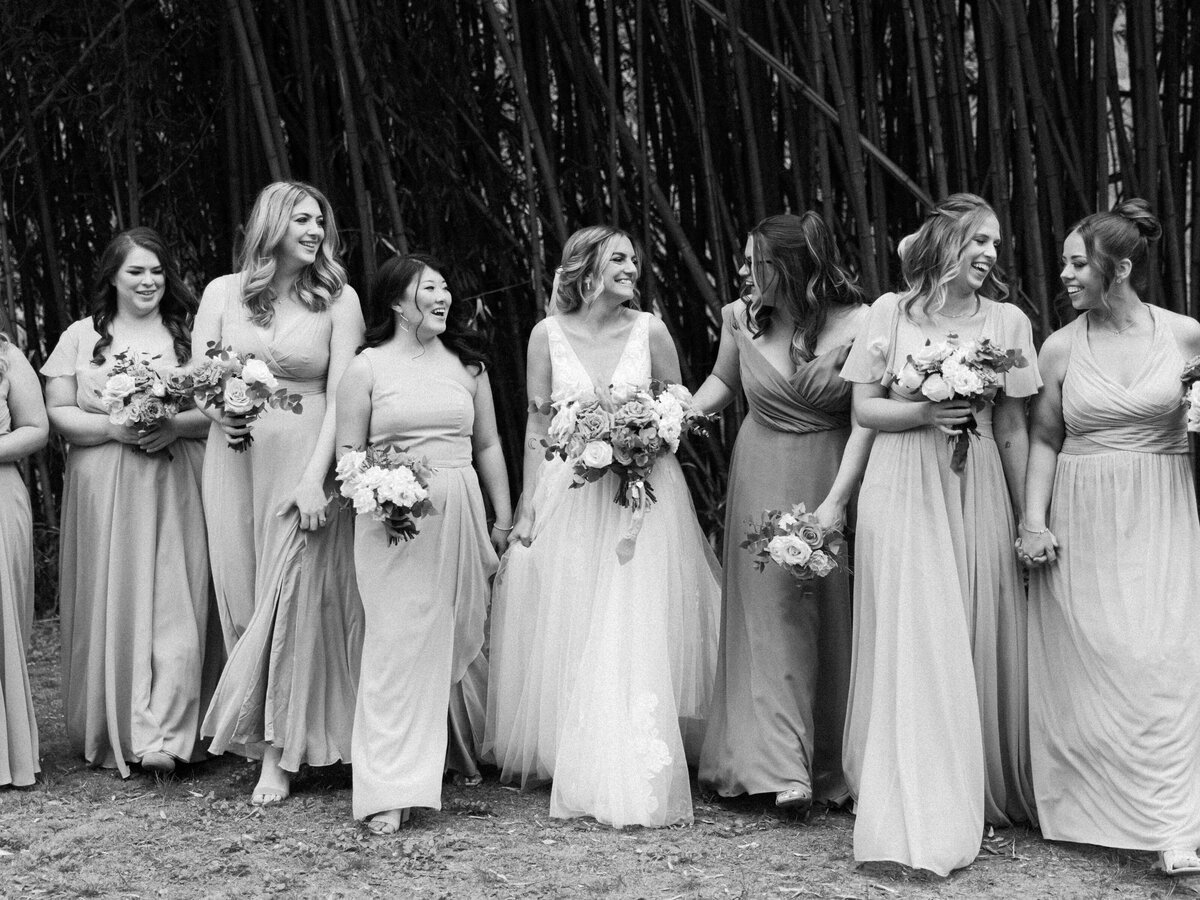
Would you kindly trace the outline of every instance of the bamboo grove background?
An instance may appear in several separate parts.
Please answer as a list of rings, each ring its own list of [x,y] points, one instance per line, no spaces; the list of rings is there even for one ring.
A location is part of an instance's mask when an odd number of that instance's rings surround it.
[[[231,269],[238,229],[257,190],[270,179],[299,178],[321,185],[335,205],[353,283],[363,289],[380,261],[396,251],[424,248],[454,264],[459,300],[473,303],[494,347],[493,379],[512,473],[519,471],[525,337],[542,311],[563,241],[576,226],[610,220],[635,233],[644,248],[643,298],[662,316],[678,342],[686,382],[696,387],[715,358],[720,306],[737,295],[736,267],[747,229],[766,214],[817,208],[832,222],[869,295],[895,286],[895,242],[920,222],[932,199],[956,190],[974,190],[994,202],[1006,237],[1000,262],[1040,337],[1061,324],[1067,311],[1057,280],[1061,239],[1072,221],[1123,196],[1151,199],[1166,228],[1150,300],[1195,315],[1200,308],[1200,85],[1200,6],[1183,0],[444,0],[88,0],[5,0],[0,13],[0,324],[39,364],[67,324],[86,313],[95,261],[114,231],[140,223],[159,228],[178,251],[194,288]],[[713,440],[687,448],[685,463],[704,526],[719,534],[726,462],[740,410],[733,410]],[[53,448],[38,458],[29,479],[47,536],[53,531],[62,455]]]

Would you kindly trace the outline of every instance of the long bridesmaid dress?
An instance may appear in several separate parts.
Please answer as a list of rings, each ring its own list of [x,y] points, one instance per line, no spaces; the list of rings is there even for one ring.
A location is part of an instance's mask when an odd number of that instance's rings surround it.
[[[419,807],[440,808],[443,771],[447,750],[447,710],[453,684],[462,680],[483,646],[490,579],[498,563],[489,541],[483,499],[472,461],[473,396],[463,382],[434,374],[394,353],[371,347],[361,352],[374,372],[369,440],[373,444],[392,443],[426,459],[435,471],[429,483],[435,513],[418,520],[418,536],[390,547],[383,526],[366,514],[356,518],[355,561],[366,623],[353,736],[353,813],[358,820],[386,810]]]
[[[700,530],[682,471],[674,454],[657,460],[649,477],[658,500],[647,512],[631,559],[622,564],[615,550],[630,525],[631,512],[615,504],[616,476],[573,489],[570,467],[556,458],[543,464],[533,499],[535,537],[530,547],[514,545],[504,556],[494,593],[491,630],[491,670],[485,752],[493,757],[504,781],[519,779],[523,784],[553,779],[550,814],[557,818],[591,816],[606,824],[660,826],[693,820],[688,768],[689,750],[696,753],[711,694],[717,644],[720,569]],[[555,318],[548,325],[553,390],[557,396],[596,389]],[[648,384],[652,372],[647,313],[636,323],[610,381],[614,384]]]
[[[326,526],[313,532],[301,532],[297,512],[277,515],[290,496],[316,444],[326,409],[325,385],[332,323],[330,312],[294,308],[264,329],[250,321],[241,298],[240,275],[224,276],[221,341],[238,352],[250,352],[267,363],[282,388],[302,395],[302,414],[271,409],[253,424],[253,444],[245,453],[232,450],[217,423],[210,428],[203,486],[217,597],[230,655],[203,724],[203,734],[213,738],[210,753],[231,751],[259,759],[265,742],[283,749],[281,768],[295,773],[303,763],[320,766],[348,760],[362,637],[362,612],[353,572],[353,516],[338,503],[329,504]],[[326,495],[337,493],[331,470],[325,486]]]
[[[127,764],[152,751],[162,751],[183,762],[204,757],[197,738],[211,579],[200,486],[206,446],[202,440],[180,438],[165,452],[152,454],[115,441],[69,448],[65,473],[60,550],[60,602],[64,709],[69,742],[91,764],[130,773]],[[90,361],[99,336],[90,317],[71,324],[40,372],[47,377],[75,376],[77,406],[88,413],[104,413],[98,394],[106,382],[112,356],[99,368]],[[177,360],[168,338],[161,347],[134,348],[159,354],[168,366]]]
[[[0,785],[30,786],[40,770],[38,733],[26,663],[26,651],[31,633],[34,613],[34,586],[32,517],[28,492],[15,462],[0,463]],[[0,374],[0,434],[10,433],[12,424],[8,401],[10,381]],[[9,345],[7,352],[15,355],[20,351]]]
[[[804,502],[811,512],[825,498],[834,482],[850,430],[850,384],[838,376],[850,348],[848,343],[800,364],[792,377],[783,376],[762,354],[749,333],[740,300],[723,309],[723,326],[737,342],[739,366],[713,373],[733,389],[744,388],[750,411],[740,428],[730,467],[725,527],[724,602],[721,637],[710,717],[700,760],[699,780],[725,796],[811,788],[815,799],[838,803],[849,799],[841,759],[851,655],[851,599],[849,574],[844,568],[802,586],[775,565],[758,572],[748,552],[739,546],[750,520],[757,522],[764,510]]]
[[[877,434],[860,493],[856,540],[852,680],[843,752],[847,780],[857,802],[854,848],[856,861],[892,861],[944,875],[975,860],[986,821],[999,826],[1035,818],[1028,755],[1026,660],[1026,598],[1014,551],[1015,523],[1000,457],[991,429],[991,406],[976,413],[979,436],[972,436],[965,472],[952,473],[948,437],[932,426]],[[842,377],[854,382],[890,384],[892,399],[909,400],[891,381],[891,374],[928,340],[944,341],[946,332],[917,324],[902,313],[895,293],[878,299],[842,370]],[[1029,320],[1017,307],[981,298],[982,312],[954,329],[963,338],[989,337],[1002,348],[1021,348],[1030,365],[1006,373],[1004,390],[1012,397],[1029,397],[1040,388]]]
[[[1034,571],[1030,594],[1030,683],[1033,772],[1042,831],[1046,838],[1133,849],[1154,850],[1200,846],[1200,531],[1179,380],[1184,361],[1162,312],[1150,306],[1155,328],[1152,348],[1139,375],[1126,387],[1115,382],[1089,348],[1086,315],[1072,322],[1070,357],[1061,391],[1066,436],[1058,458],[1048,525],[1062,545],[1056,563]]]

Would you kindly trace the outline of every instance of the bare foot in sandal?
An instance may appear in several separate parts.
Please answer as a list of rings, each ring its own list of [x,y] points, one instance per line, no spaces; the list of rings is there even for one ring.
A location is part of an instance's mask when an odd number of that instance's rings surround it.
[[[1184,847],[1164,850],[1158,853],[1159,860],[1156,867],[1160,869],[1168,876],[1176,876],[1200,874],[1200,858],[1195,849]]]
[[[251,804],[257,806],[268,806],[281,803],[290,796],[290,774],[279,766],[283,751],[269,745],[264,754],[259,780],[252,792]]]
[[[383,836],[395,834],[401,825],[408,822],[410,817],[410,808],[384,811],[371,817],[365,823],[367,828],[372,834]]]

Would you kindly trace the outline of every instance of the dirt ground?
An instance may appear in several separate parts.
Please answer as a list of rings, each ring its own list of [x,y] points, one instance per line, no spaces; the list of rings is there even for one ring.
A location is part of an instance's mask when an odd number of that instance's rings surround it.
[[[351,820],[349,770],[342,767],[301,772],[287,804],[264,811],[247,804],[256,773],[254,765],[231,757],[185,768],[165,780],[140,771],[124,782],[115,773],[88,769],[67,747],[58,693],[56,621],[38,623],[30,663],[42,736],[43,780],[28,790],[0,790],[0,891],[6,897],[252,897],[275,894],[312,897],[510,898],[863,898],[1069,898],[1198,896],[1200,884],[1173,881],[1149,870],[1150,856],[1047,842],[1026,828],[1000,832],[984,842],[977,863],[947,879],[881,866],[855,869],[851,858],[853,818],[848,813],[818,809],[802,822],[778,817],[770,805],[752,800],[729,804],[696,794],[695,825],[660,830],[607,828],[590,820],[550,820],[548,790],[522,793],[497,783],[493,772],[480,787],[446,786],[442,811],[418,811],[412,825],[391,838],[372,837]]]

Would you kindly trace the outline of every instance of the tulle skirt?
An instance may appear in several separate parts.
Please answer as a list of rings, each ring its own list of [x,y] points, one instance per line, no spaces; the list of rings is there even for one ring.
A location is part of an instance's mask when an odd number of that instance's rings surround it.
[[[630,527],[632,512],[615,504],[616,477],[573,489],[569,467],[555,460],[544,465],[534,499],[535,535],[531,547],[514,546],[503,559],[493,601],[488,715],[483,752],[501,768],[503,780],[525,784],[553,779],[551,815],[564,818],[588,815],[608,824],[657,826],[693,820],[687,762],[696,758],[712,689],[720,609],[719,567],[699,528],[680,466],[673,456],[658,461],[650,479],[658,501],[647,510],[631,559],[621,563],[616,548]]]

